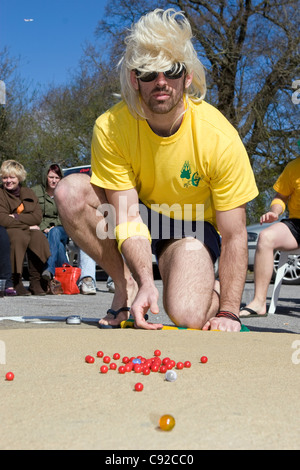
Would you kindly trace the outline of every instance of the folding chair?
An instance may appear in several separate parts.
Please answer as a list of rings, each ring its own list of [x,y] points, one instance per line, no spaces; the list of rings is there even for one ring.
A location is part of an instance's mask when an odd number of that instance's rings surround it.
[[[69,260],[69,264],[72,266],[73,266],[75,261],[77,262],[78,261],[78,257],[79,249],[75,244],[72,239],[69,239],[69,241],[67,245],[67,256]]]
[[[281,251],[275,280],[273,290],[271,301],[268,312],[269,314],[273,314],[276,312],[276,308],[279,296],[281,285],[286,272],[289,267],[293,266],[297,259],[297,255],[300,255],[300,246],[298,249],[291,251]]]

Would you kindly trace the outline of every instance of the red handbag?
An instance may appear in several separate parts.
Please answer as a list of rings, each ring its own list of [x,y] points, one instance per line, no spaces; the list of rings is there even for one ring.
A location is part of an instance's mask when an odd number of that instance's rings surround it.
[[[79,294],[79,289],[77,283],[80,277],[81,273],[81,268],[76,268],[66,263],[61,267],[55,268],[55,279],[59,281],[61,284],[64,294],[70,295]]]

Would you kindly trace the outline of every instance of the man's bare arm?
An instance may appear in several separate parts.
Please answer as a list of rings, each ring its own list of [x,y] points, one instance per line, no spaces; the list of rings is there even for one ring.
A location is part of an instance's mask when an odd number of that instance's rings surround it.
[[[216,215],[218,228],[222,238],[222,244],[221,255],[219,265],[220,293],[220,311],[226,311],[231,312],[238,317],[239,316],[240,304],[245,283],[248,263],[248,255],[247,238],[245,206],[241,206],[237,208],[229,211],[217,211]],[[219,329],[227,331],[240,331],[240,322],[220,317],[214,317],[205,325],[204,329]]]
[[[158,329],[162,328],[162,324],[154,324],[148,323],[145,319],[145,315],[149,309],[152,313],[156,314],[159,312],[158,303],[158,292],[155,286],[153,275],[151,245],[145,236],[131,236],[122,243],[121,251],[132,274],[138,285],[139,290],[135,299],[131,307],[131,312],[135,320],[135,326],[139,328],[152,329]],[[139,223],[143,224],[138,208],[139,202],[138,195],[136,189],[132,189],[124,191],[118,191],[106,190],[108,202],[113,205],[116,212],[116,226],[122,224]]]

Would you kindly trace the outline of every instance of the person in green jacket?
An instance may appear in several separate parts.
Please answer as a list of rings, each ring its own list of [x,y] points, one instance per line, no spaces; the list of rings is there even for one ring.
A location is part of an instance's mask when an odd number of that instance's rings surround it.
[[[68,236],[62,225],[54,198],[54,192],[57,185],[63,177],[63,173],[62,170],[58,164],[51,164],[43,174],[42,184],[36,186],[32,188],[38,198],[43,214],[43,218],[39,228],[46,236],[49,243],[51,255],[46,264],[45,269],[42,274],[43,279],[50,281],[55,274],[55,267],[61,267],[64,263],[68,263],[68,260],[66,252],[66,245],[68,241]]]

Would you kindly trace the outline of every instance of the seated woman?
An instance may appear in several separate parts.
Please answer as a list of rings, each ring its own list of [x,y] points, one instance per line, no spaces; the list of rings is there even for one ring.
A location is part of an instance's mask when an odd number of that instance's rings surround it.
[[[0,224],[6,228],[10,241],[10,253],[14,287],[18,295],[44,295],[46,294],[41,275],[44,269],[45,264],[50,255],[49,245],[47,239],[39,229],[39,225],[42,219],[42,212],[35,193],[30,189],[22,185],[26,178],[26,172],[23,165],[13,160],[8,160],[3,162],[0,170],[0,177],[3,183],[0,189]],[[30,286],[28,291],[24,286],[22,282],[22,275],[24,258],[27,251],[28,259],[28,266]]]
[[[57,185],[63,176],[62,170],[58,164],[51,164],[42,175],[42,183],[32,188],[38,199],[43,215],[42,221],[39,227],[41,231],[45,234],[48,239],[51,254],[47,262],[44,270],[42,276],[45,280],[50,281],[53,277],[55,273],[55,267],[61,267],[64,263],[68,263],[68,259],[66,253],[66,245],[68,241],[68,236],[64,229],[60,220],[54,197],[54,192]]]
[[[1,252],[0,263],[0,279],[6,279],[5,292],[5,296],[16,296],[16,291],[13,286],[12,277],[11,263],[10,258],[10,243],[8,235],[6,229],[0,225],[0,248]]]

